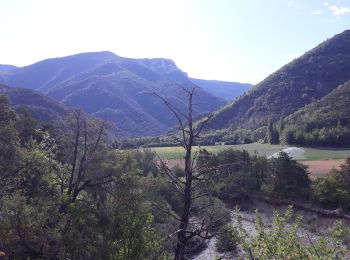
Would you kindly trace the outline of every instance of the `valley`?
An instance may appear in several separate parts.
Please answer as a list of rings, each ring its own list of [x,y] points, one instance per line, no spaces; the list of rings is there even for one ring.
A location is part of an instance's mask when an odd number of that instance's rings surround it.
[[[244,150],[253,155],[256,153],[261,156],[265,156],[268,157],[272,155],[281,150],[288,148],[288,146],[266,144],[256,143],[250,143],[252,144],[230,145],[201,146],[200,145],[200,149],[205,149],[209,152],[216,153],[223,150],[231,149],[243,151]],[[347,159],[350,155],[350,148],[308,148],[306,147],[302,150],[305,150],[305,154],[301,157],[295,159],[303,161],[331,160],[340,159]],[[183,157],[184,153],[184,149],[180,147],[155,147],[150,149],[157,153],[161,157],[167,159],[174,159]],[[194,151],[198,151],[199,146],[194,147]]]
[[[182,4],[161,15],[153,13],[159,6],[149,9],[140,3],[126,16],[117,8],[101,12],[103,19],[94,11],[89,17],[89,28],[80,25],[58,49],[63,50],[43,58],[48,51],[49,31],[59,34],[58,25],[32,36],[25,25],[27,43],[14,57],[26,56],[31,61],[20,65],[0,64],[0,221],[0,259],[116,259],[120,260],[255,259],[350,259],[350,29],[332,30],[332,38],[323,36],[312,42],[313,34],[289,38],[280,21],[276,24],[275,11],[269,26],[245,30],[244,41],[239,44],[240,38],[230,31],[222,32],[224,17],[232,19],[235,8],[220,11],[220,16],[215,17],[216,8],[208,8],[205,13],[211,19],[205,28],[213,34],[197,33],[201,16],[197,5],[188,24],[171,15],[187,8]],[[327,3],[307,16],[323,18],[327,11],[338,19],[329,20],[340,24],[350,9],[337,7],[341,2]],[[33,62],[28,35],[33,39],[44,34],[46,49],[41,45],[39,61]],[[101,46],[128,50],[118,44],[127,39],[127,47],[138,49],[128,57],[120,56],[111,51],[99,51]],[[90,34],[78,48],[67,48],[78,41],[75,36],[86,32]],[[108,26],[96,26],[104,19],[109,21],[108,39],[102,39]],[[302,13],[293,0],[284,9]],[[134,27],[122,38],[120,28],[128,28],[127,20]],[[256,81],[266,65],[271,71]],[[90,10],[80,7],[71,13],[82,14]],[[71,9],[67,7],[62,12],[68,19]],[[124,17],[117,23],[109,23],[116,17]],[[165,58],[170,49],[175,59]],[[28,27],[42,27],[36,23],[29,22]],[[24,12],[30,16],[39,7]],[[293,48],[299,57],[290,58]],[[271,18],[261,16],[260,24]],[[220,30],[210,30],[221,22]],[[231,23],[241,28],[245,23]],[[90,51],[85,45],[95,43]],[[212,49],[215,40],[221,45]],[[233,51],[242,47],[247,52]],[[294,24],[286,24],[290,28],[299,27]],[[158,34],[151,33],[158,28]]]
[[[339,165],[343,164],[346,158],[350,158],[350,149],[338,148],[302,148],[306,151],[303,156],[296,159],[304,165],[307,166],[312,178],[330,173],[333,168],[339,169]],[[253,143],[254,144],[231,145],[200,146],[200,149],[204,149],[212,153],[217,153],[224,150],[231,149],[250,152],[248,153],[252,155],[256,154],[268,157],[284,149],[288,148],[288,146],[273,145],[267,144]],[[184,159],[182,159],[184,155],[184,149],[180,147],[158,147],[154,148],[149,148],[153,151],[160,157],[167,160],[169,167],[179,166],[183,167],[184,163]],[[199,147],[198,146],[193,149],[198,152]]]

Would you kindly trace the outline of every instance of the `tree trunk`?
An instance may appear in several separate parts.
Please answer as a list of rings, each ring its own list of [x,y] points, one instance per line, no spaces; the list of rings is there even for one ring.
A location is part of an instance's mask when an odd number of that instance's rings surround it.
[[[190,213],[191,204],[192,200],[192,178],[193,180],[192,171],[192,161],[191,156],[192,144],[192,140],[190,140],[190,145],[188,150],[187,148],[185,159],[185,163],[186,183],[184,193],[184,203],[183,212],[181,217],[181,221],[179,227],[178,237],[177,240],[178,240],[177,247],[175,253],[175,258],[176,260],[180,260],[184,259],[187,241],[186,234]]]

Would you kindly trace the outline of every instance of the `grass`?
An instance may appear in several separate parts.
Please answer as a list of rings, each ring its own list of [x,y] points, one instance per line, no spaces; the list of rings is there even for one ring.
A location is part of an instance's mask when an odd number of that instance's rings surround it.
[[[350,157],[350,149],[348,148],[304,148],[306,157],[305,160],[324,160],[345,159],[349,157]]]
[[[245,150],[252,154],[257,153],[262,156],[269,156],[287,147],[285,147],[278,145],[263,144],[257,143],[251,143],[253,144],[231,145],[202,146],[201,147],[202,149],[206,148],[209,152],[216,153],[222,150],[228,149]],[[302,160],[316,160],[339,159],[344,159],[350,157],[350,149],[342,148],[305,148],[305,158]],[[180,147],[158,147],[154,148],[150,148],[154,151],[157,152],[160,157],[167,159],[181,159],[184,155],[184,149]],[[198,151],[198,147],[194,147],[194,151]]]

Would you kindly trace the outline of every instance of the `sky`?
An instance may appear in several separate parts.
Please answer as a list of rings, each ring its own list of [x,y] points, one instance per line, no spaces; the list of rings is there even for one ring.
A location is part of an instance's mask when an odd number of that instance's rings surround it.
[[[285,64],[332,36],[350,28],[350,0],[0,0],[0,64],[8,64],[23,66],[48,58],[65,56],[83,52],[100,51],[111,51],[120,56],[134,58],[165,58],[172,59],[180,69],[188,73],[190,77],[252,83],[256,84]]]

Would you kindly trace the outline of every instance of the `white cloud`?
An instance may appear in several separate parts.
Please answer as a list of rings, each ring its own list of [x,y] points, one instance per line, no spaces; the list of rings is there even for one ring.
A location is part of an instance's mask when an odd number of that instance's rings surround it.
[[[319,15],[323,12],[319,9],[318,9],[314,11],[310,14],[315,15]]]
[[[329,8],[331,11],[333,15],[338,16],[344,15],[348,13],[350,13],[350,8],[346,7],[339,7],[335,5],[331,5],[333,6],[329,6]]]
[[[324,2],[323,5],[325,6],[329,6],[329,3],[328,2]]]

